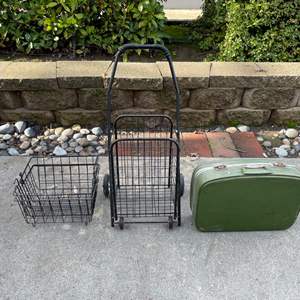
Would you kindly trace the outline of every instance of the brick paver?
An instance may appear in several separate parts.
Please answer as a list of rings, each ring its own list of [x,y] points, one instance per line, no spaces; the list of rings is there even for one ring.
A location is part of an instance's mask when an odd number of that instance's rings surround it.
[[[257,140],[255,134],[252,132],[236,132],[238,133],[231,134],[231,138],[235,147],[239,150],[240,157],[264,157],[263,152],[264,154],[264,152],[261,146]]]
[[[212,154],[213,157],[240,157],[239,152],[234,150],[236,148],[232,141],[230,134],[229,134],[225,132],[209,132],[206,134],[208,141]]]
[[[186,156],[190,156],[192,154],[196,154],[200,156],[201,157],[212,157],[212,154],[208,143],[207,138],[205,133],[196,133],[184,132],[186,133],[182,133],[182,139],[181,143],[182,147],[182,155]]]

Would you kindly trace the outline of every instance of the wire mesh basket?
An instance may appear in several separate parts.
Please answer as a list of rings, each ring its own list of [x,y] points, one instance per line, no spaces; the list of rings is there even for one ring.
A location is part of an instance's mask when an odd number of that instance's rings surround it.
[[[26,222],[33,225],[37,223],[57,223],[80,222],[87,224],[92,220],[97,192],[99,177],[99,171],[98,156],[67,156],[63,157],[32,157],[27,164],[24,170],[15,181],[15,189],[14,194]]]

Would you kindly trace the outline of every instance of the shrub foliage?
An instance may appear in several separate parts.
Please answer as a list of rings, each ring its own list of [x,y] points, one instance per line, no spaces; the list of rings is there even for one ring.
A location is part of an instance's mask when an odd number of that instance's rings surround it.
[[[32,0],[28,1],[24,0],[1,0],[0,7],[0,47],[17,49],[17,50],[28,53],[38,50],[51,50],[58,49],[71,50],[75,51],[79,54],[85,52],[90,47],[95,46],[112,53],[122,44],[129,42],[143,43],[150,42],[161,42],[161,34],[164,24],[165,18],[160,0],[137,0],[135,1],[127,0]]]
[[[294,0],[205,0],[203,17],[198,20],[195,25],[193,37],[203,50],[215,50],[219,51],[218,55],[214,59],[229,61],[300,61],[300,0]]]
[[[254,61],[300,61],[300,0],[294,0],[290,1],[284,0],[253,0],[247,1],[227,0],[227,28],[224,41],[222,42],[220,54],[219,58],[223,60]]]

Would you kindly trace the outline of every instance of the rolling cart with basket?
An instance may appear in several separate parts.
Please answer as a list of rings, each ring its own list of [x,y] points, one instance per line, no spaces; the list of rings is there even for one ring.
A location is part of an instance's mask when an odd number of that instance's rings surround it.
[[[118,224],[122,230],[125,223],[168,223],[170,230],[175,221],[179,227],[181,223],[181,209],[180,200],[184,190],[184,179],[180,172],[180,146],[179,121],[180,93],[170,53],[166,48],[160,45],[145,45],[127,44],[120,48],[115,57],[108,87],[108,102],[107,106],[108,120],[109,174],[104,175],[103,190],[105,196],[110,198],[111,212],[111,226]],[[122,55],[129,50],[144,50],[158,50],[162,52],[168,61],[176,94],[176,117],[175,125],[170,117],[162,114],[126,114],[118,116],[112,123],[112,90],[119,60]]]

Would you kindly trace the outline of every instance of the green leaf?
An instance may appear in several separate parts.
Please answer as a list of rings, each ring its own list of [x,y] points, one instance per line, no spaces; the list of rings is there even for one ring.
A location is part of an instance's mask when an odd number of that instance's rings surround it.
[[[138,9],[141,13],[142,12],[144,7],[143,8],[143,3],[141,3],[138,5]]]
[[[51,2],[47,5],[48,8],[52,8],[58,5],[57,4],[56,2]]]

